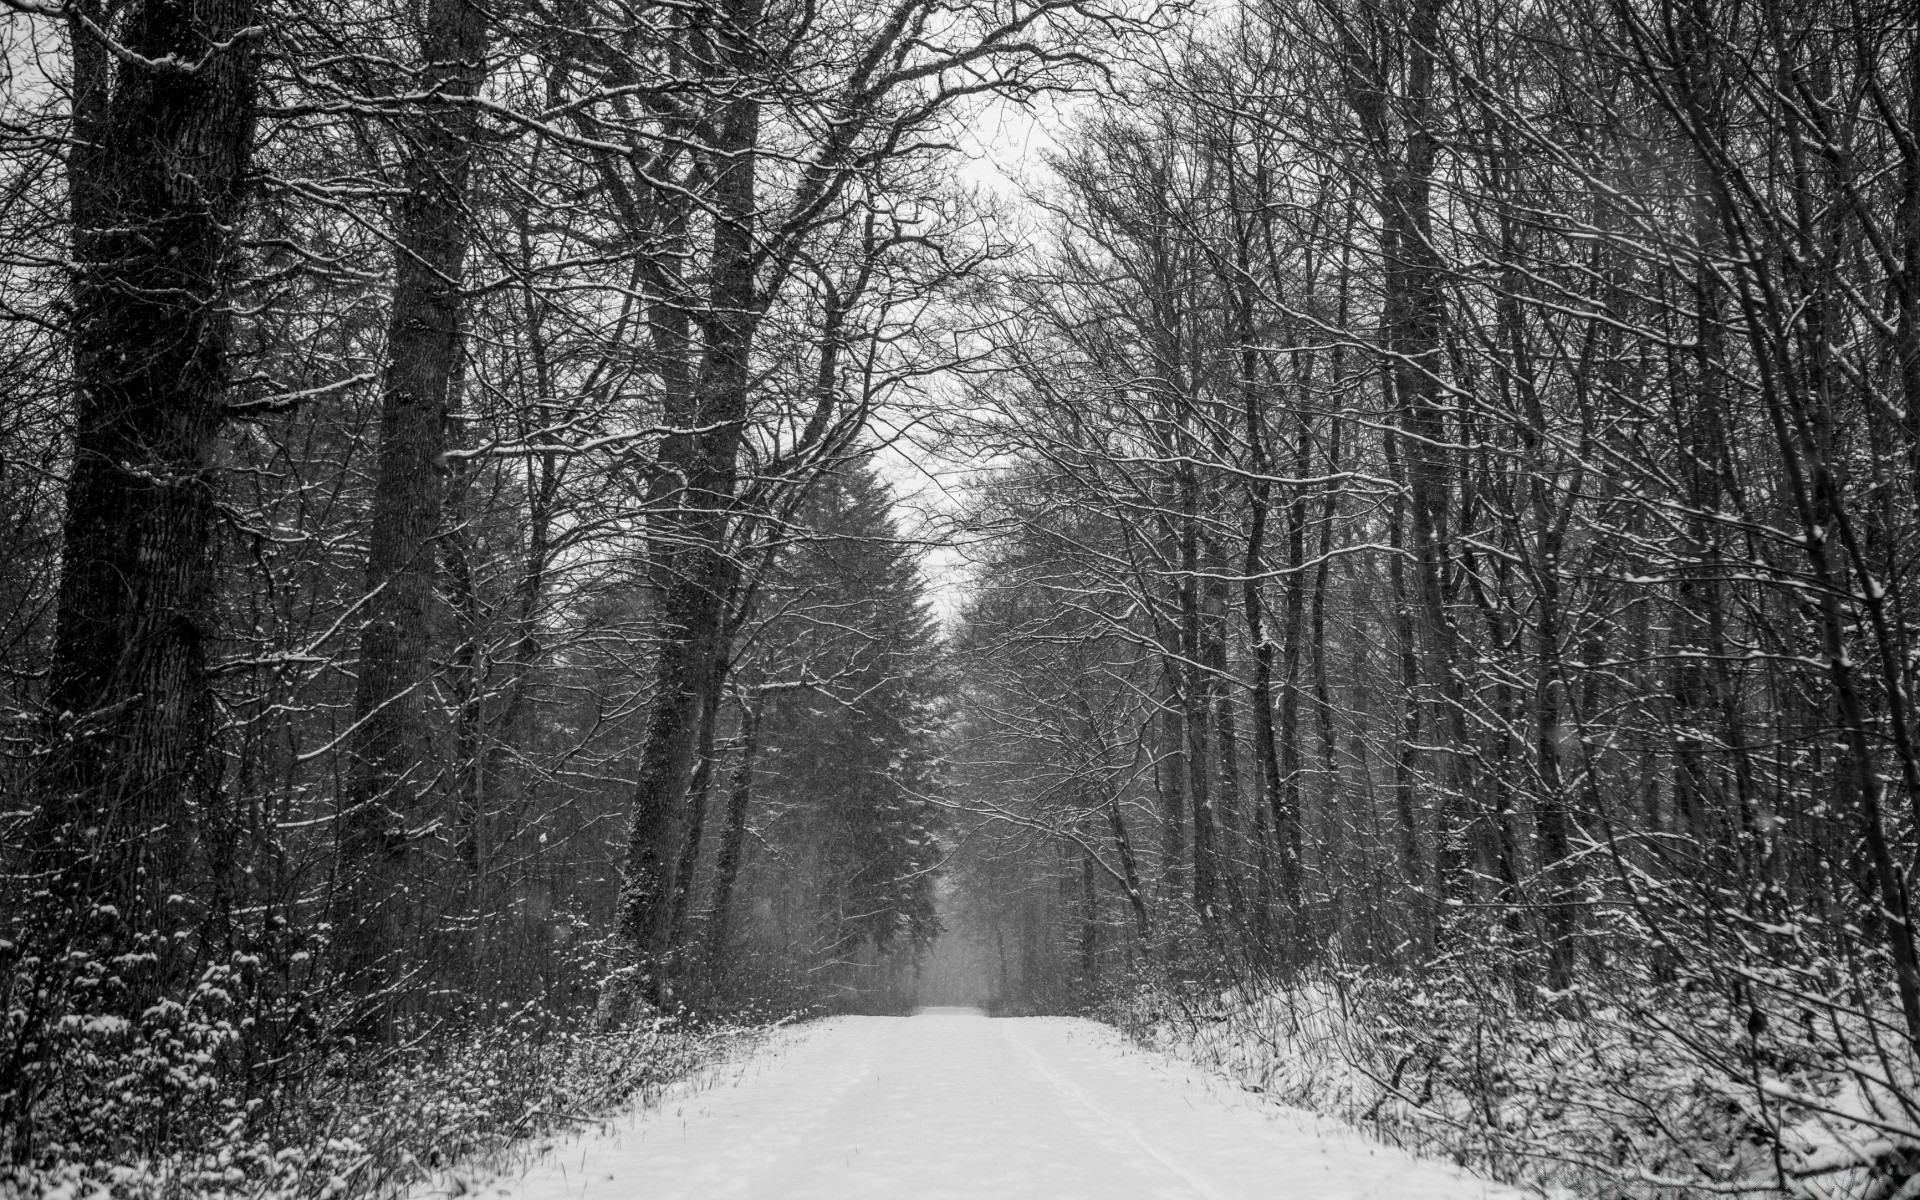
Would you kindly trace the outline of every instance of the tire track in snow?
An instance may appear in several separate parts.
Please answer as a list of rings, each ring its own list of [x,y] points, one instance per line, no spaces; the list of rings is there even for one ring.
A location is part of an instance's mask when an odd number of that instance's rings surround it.
[[[1056,1090],[1111,1126],[1178,1178],[1208,1200],[1237,1200],[1234,1196],[1222,1191],[1194,1169],[1163,1150],[1135,1124],[1100,1105],[1083,1090],[1049,1068],[1037,1050],[1018,1034],[1012,1022],[1001,1022],[1003,1037],[1020,1052],[1029,1067]]]
[[[516,1171],[520,1178],[478,1184],[483,1191],[524,1200],[1122,1200],[1521,1200],[1519,1194],[1369,1141],[1356,1130],[1295,1112],[1249,1112],[1198,1089],[1204,1078],[1183,1069],[1153,1070],[1090,1023],[1067,1018],[990,1020],[977,1012],[929,1012],[913,1018],[843,1017],[788,1036],[722,1084],[625,1117]],[[420,1192],[405,1200],[452,1200]]]

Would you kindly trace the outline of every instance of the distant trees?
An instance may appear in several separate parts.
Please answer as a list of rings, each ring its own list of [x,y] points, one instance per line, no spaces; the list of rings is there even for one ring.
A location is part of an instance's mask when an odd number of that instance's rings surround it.
[[[620,159],[603,152],[597,162],[629,237],[644,237],[664,251],[641,276],[668,434],[660,444],[649,534],[659,621],[678,634],[664,641],[655,665],[624,874],[622,933],[643,960],[667,953],[686,795],[696,767],[702,717],[719,689],[725,597],[740,584],[731,548],[747,455],[760,477],[747,491],[764,503],[832,456],[864,418],[867,396],[847,405],[839,376],[873,365],[897,313],[926,301],[969,270],[968,255],[948,256],[955,231],[926,176],[934,143],[970,96],[1021,96],[1054,86],[1080,57],[1070,40],[1080,0],[1046,0],[1004,8],[971,7],[946,17],[934,4],[910,3],[880,11],[852,5],[824,24],[809,12],[768,9],[755,0],[645,30],[641,55],[597,41],[575,65],[581,86],[603,88],[645,75],[654,56],[699,80],[700,100],[662,96],[644,107],[613,91],[608,106],[583,102],[581,130],[628,148]],[[746,423],[757,414],[753,376],[771,324],[782,329],[813,369],[771,413],[758,445]]]
[[[932,898],[945,823],[941,806],[948,698],[943,657],[910,548],[899,540],[890,513],[892,494],[866,466],[823,481],[794,515],[795,539],[777,558],[759,593],[765,615],[742,648],[743,704],[741,763],[751,747],[756,776],[750,806],[742,790],[732,793],[713,886],[712,938],[737,928],[745,936],[739,964],[721,985],[764,998],[786,988],[861,1007],[910,1004],[914,960],[939,932]],[[763,849],[749,856],[736,849],[749,820]],[[728,906],[766,909],[757,920]]]

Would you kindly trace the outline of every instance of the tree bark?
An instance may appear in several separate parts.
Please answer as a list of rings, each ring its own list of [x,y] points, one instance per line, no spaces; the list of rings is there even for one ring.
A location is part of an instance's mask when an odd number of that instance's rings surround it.
[[[1080,925],[1080,985],[1083,996],[1090,997],[1096,984],[1099,932],[1099,908],[1093,852],[1083,846],[1080,857],[1081,920]]]
[[[762,695],[753,695],[743,706],[741,717],[741,754],[730,779],[723,837],[716,858],[707,942],[708,974],[716,976],[724,965],[731,935],[733,896],[742,860],[760,728],[765,700]]]
[[[716,662],[715,677],[708,686],[701,714],[697,753],[698,760],[689,785],[686,828],[678,854],[675,889],[670,917],[669,951],[678,962],[683,956],[696,872],[702,845],[706,812],[714,771],[715,739],[725,672],[725,662]]]
[[[1152,735],[1156,744],[1155,781],[1161,816],[1161,856],[1159,887],[1163,904],[1179,904],[1186,885],[1188,770],[1183,718],[1182,690],[1177,654],[1163,650],[1160,655],[1158,693],[1152,723],[1156,728]]]
[[[1210,774],[1212,767],[1209,745],[1210,679],[1205,662],[1199,574],[1197,516],[1199,486],[1190,463],[1180,469],[1181,523],[1179,538],[1180,579],[1176,588],[1181,617],[1181,656],[1184,667],[1179,695],[1192,851],[1191,903],[1203,925],[1211,929],[1220,916],[1219,907],[1223,900],[1219,887],[1215,821]]]
[[[1288,573],[1286,577],[1280,710],[1279,760],[1274,766],[1282,798],[1276,805],[1276,814],[1283,809],[1289,816],[1282,853],[1296,877],[1302,860],[1301,835],[1302,787],[1302,735],[1299,716],[1300,685],[1306,593],[1305,566],[1305,531],[1307,512],[1305,483],[1297,483],[1287,510],[1286,526]],[[1304,402],[1304,380],[1299,408],[1294,468],[1295,478],[1304,480],[1310,469],[1311,435],[1310,418]],[[1297,913],[1301,898],[1297,878],[1291,885],[1291,902]]]
[[[215,814],[219,782],[206,647],[212,628],[216,442],[225,414],[230,321],[225,302],[257,116],[254,0],[143,0],[114,29],[125,54],[111,68],[107,48],[75,19],[75,146],[68,166],[76,266],[73,286],[74,438],[47,705],[52,721],[47,793],[35,847],[60,881],[107,907],[121,935],[155,930],[192,916],[169,905],[169,897],[210,893],[182,885],[207,864],[197,837]]]
[[[461,376],[463,267],[470,234],[466,211],[475,129],[474,110],[459,102],[477,91],[484,75],[489,33],[486,11],[472,0],[432,0],[424,19],[422,83],[428,106],[407,132],[412,140],[397,233],[396,271],[383,385],[378,456],[366,568],[368,596],[355,699],[356,730],[349,743],[352,778],[338,826],[339,861],[334,896],[336,966],[369,995],[383,987],[389,976],[384,959],[416,920],[417,895],[410,886],[417,843],[432,819],[425,707],[437,554],[446,484],[447,415]]]
[[[751,382],[751,350],[762,307],[756,283],[756,185],[760,106],[751,89],[739,91],[724,107],[716,137],[711,288],[700,323],[703,340],[701,369],[694,391],[695,422],[668,435],[660,451],[660,469],[682,480],[677,505],[661,522],[655,549],[674,548],[675,571],[660,595],[657,617],[663,641],[653,674],[653,697],[643,741],[625,859],[618,926],[631,951],[644,962],[664,956],[670,932],[670,911],[701,712],[724,636],[725,603],[737,571],[726,544],[737,478],[737,461]],[[753,57],[759,0],[739,0],[730,6],[716,38],[721,69],[743,72]]]

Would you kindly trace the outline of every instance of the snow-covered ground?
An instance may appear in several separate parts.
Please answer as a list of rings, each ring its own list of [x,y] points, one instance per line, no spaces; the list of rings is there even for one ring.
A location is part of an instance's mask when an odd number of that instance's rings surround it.
[[[840,1018],[794,1029],[707,1086],[614,1121],[606,1130],[558,1144],[520,1171],[480,1183],[479,1191],[524,1200],[716,1200],[721,1197],[777,1200],[1080,1200],[1179,1198],[1290,1200],[1475,1200],[1516,1194],[1372,1142],[1353,1129],[1228,1090],[1191,1069],[1126,1045],[1106,1026],[1071,1018],[989,1019],[973,1011],[947,1009],[901,1018]]]

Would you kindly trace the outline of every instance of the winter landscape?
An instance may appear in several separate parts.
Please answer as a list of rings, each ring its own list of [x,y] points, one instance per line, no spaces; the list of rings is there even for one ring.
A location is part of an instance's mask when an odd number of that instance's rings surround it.
[[[756,1200],[1920,1198],[1920,22],[1901,0],[0,0],[0,1194],[25,1200]]]

